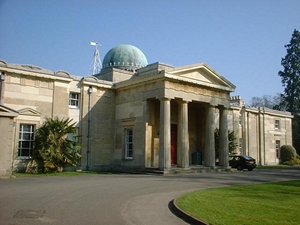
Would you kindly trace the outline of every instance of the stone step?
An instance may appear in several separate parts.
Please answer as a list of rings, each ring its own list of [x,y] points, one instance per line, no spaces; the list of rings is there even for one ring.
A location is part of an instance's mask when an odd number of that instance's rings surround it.
[[[226,168],[220,167],[210,168],[212,167],[198,166],[192,166],[188,168],[185,168],[171,167],[171,169],[162,171],[157,168],[147,168],[143,169],[144,172],[149,173],[153,173],[166,175],[171,174],[182,174],[195,173],[199,173],[218,172],[230,172],[232,171],[230,167]]]

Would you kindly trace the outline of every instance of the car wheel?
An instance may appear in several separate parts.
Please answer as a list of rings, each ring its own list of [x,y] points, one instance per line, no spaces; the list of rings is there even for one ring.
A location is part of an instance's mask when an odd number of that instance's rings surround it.
[[[252,171],[254,169],[252,168],[248,168],[248,171]]]
[[[243,169],[241,165],[238,165],[237,168],[237,170],[242,170]]]

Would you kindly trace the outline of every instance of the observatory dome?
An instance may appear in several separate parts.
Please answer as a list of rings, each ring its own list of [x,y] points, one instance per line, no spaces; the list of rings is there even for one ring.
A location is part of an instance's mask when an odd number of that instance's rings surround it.
[[[126,44],[122,44],[115,47],[108,51],[103,60],[102,66],[104,68],[102,69],[115,68],[131,71],[135,71],[137,69],[147,66],[148,64],[147,60],[144,54],[141,50],[134,46]]]

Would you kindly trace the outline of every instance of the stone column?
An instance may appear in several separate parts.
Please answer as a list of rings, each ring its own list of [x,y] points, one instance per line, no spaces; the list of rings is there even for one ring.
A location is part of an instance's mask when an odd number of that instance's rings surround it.
[[[222,107],[219,111],[219,165],[223,167],[229,167],[229,150],[228,143],[229,145],[228,138],[228,128],[227,113],[228,113],[227,109],[223,108]]]
[[[261,165],[265,165],[265,134],[265,129],[264,131],[265,125],[265,120],[263,112],[260,109],[259,111],[259,143],[259,159],[257,161],[258,164]]]
[[[243,140],[242,145],[242,151],[239,153],[242,155],[246,155],[247,143],[248,139],[247,141],[247,132],[246,132],[247,130],[246,125],[247,127],[247,122],[245,121],[247,121],[246,117],[247,111],[246,113],[245,107],[243,107],[242,114],[242,140]]]
[[[189,143],[188,124],[188,102],[186,101],[181,101],[180,103],[179,101],[178,114],[178,140],[177,144],[178,148],[178,156],[177,158],[178,166],[184,168],[188,168],[189,166]]]
[[[171,153],[170,142],[171,138],[170,131],[171,127],[170,126],[170,99],[166,98],[162,98],[161,100],[160,98],[160,119],[159,146],[159,169],[162,170],[167,170],[171,168]]]
[[[3,104],[4,95],[5,89],[5,84],[6,76],[5,72],[0,72],[0,105]]]
[[[143,100],[143,106],[144,124],[144,134],[145,141],[144,139],[145,152],[144,150],[145,158],[145,167],[151,167],[151,140],[152,130],[150,126],[148,126],[150,121],[149,103],[146,99],[144,102]]]
[[[215,108],[213,106],[209,105],[209,106],[206,110],[206,119],[205,138],[205,160],[204,165],[208,167],[215,167],[215,143],[214,136],[215,126],[214,121],[215,115],[214,117],[215,112]]]

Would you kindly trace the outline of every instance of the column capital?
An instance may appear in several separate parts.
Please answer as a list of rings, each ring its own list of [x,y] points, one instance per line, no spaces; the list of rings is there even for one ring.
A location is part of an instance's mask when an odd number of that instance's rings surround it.
[[[216,108],[219,108],[221,110],[228,110],[230,108],[224,105],[220,105]]]
[[[191,101],[184,99],[176,99],[176,102],[181,104],[185,103],[189,103]]]
[[[171,98],[163,97],[158,99],[161,101],[171,101]]]
[[[217,105],[213,105],[209,103],[207,104],[205,104],[204,107],[208,109],[211,108],[217,108]]]

